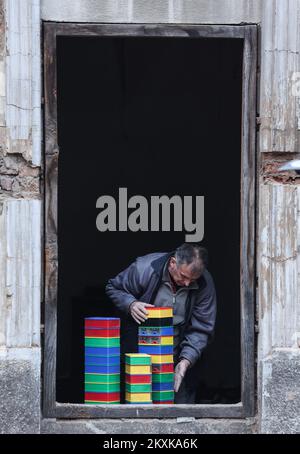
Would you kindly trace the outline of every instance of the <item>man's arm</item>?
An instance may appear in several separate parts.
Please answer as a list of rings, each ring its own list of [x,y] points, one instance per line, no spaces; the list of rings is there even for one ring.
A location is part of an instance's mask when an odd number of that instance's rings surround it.
[[[207,345],[209,339],[213,334],[215,325],[217,301],[215,288],[212,277],[208,274],[206,287],[200,292],[198,301],[194,305],[191,318],[186,330],[181,346],[180,359],[186,358],[190,362],[191,366],[196,362]]]

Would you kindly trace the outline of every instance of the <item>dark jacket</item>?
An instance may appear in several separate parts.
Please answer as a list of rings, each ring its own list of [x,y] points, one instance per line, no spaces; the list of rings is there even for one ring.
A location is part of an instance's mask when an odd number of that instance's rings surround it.
[[[133,319],[129,313],[129,307],[132,302],[137,301],[153,304],[156,294],[161,283],[162,274],[165,263],[174,253],[153,253],[144,256],[138,257],[130,266],[120,273],[114,278],[110,279],[106,287],[106,293],[125,318],[125,335],[127,343],[128,352],[133,352],[137,342],[137,329],[138,325]],[[186,304],[187,310],[185,322],[181,331],[180,356],[189,360],[193,365],[199,358],[204,349],[213,336],[216,314],[216,294],[213,280],[209,272],[205,270],[201,277],[197,281],[199,289],[191,289],[188,293],[188,298]]]

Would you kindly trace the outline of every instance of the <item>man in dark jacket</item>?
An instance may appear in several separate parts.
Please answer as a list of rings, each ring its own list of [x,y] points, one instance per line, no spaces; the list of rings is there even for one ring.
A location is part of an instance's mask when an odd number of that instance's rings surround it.
[[[123,333],[125,352],[137,352],[137,326],[147,319],[147,307],[156,306],[168,306],[173,307],[175,376],[174,381],[175,403],[195,403],[196,387],[197,383],[189,384],[186,378],[188,369],[194,366],[213,335],[216,315],[216,293],[212,277],[206,268],[207,264],[207,252],[205,248],[186,242],[171,253],[154,253],[139,257],[126,269],[108,281],[106,292],[117,308],[125,316],[122,324],[125,329]]]

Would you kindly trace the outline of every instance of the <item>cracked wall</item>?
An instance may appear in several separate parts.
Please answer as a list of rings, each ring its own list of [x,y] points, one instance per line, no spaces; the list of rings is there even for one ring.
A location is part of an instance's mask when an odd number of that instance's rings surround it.
[[[264,5],[261,38],[261,67],[260,86],[258,150],[258,162],[257,271],[258,284],[257,293],[258,341],[258,401],[259,431],[266,433],[300,433],[300,379],[300,313],[299,300],[300,276],[300,177],[294,172],[279,172],[279,167],[288,160],[299,159],[300,115],[300,90],[295,85],[300,69],[300,0],[265,0]]]
[[[0,271],[0,356],[1,394],[0,433],[35,433],[40,431],[40,314],[41,292],[41,178],[40,158],[41,154],[40,115],[40,86],[39,21],[39,3],[34,0],[0,0]]]

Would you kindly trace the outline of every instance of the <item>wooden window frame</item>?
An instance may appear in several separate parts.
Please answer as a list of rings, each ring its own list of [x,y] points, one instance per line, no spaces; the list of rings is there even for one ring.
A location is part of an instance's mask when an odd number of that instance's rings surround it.
[[[255,318],[255,222],[256,156],[256,96],[257,58],[257,41],[258,29],[256,25],[195,25],[143,24],[96,24],[44,22],[44,103],[45,147],[44,164],[45,175],[44,194],[45,209],[44,304],[44,315],[45,319],[43,369],[43,417],[76,419],[77,418],[176,418],[185,416],[199,418],[241,418],[250,417],[255,414],[255,360],[254,356],[255,344],[254,324]],[[58,36],[91,37],[179,37],[189,39],[208,38],[212,39],[231,38],[243,40],[243,80],[241,136],[241,201],[240,270],[241,324],[241,402],[234,404],[192,404],[162,406],[158,405],[96,405],[61,403],[56,402],[56,360],[57,338],[57,290],[58,268],[57,239],[57,182],[58,162],[57,119],[56,40]]]

